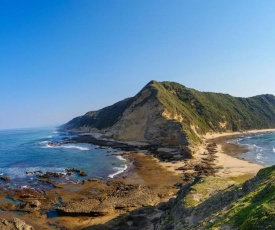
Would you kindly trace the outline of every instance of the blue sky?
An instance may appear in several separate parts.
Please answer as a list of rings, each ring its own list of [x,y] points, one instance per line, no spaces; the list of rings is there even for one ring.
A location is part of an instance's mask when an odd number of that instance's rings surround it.
[[[220,92],[244,97],[267,93],[275,94],[275,1],[231,0],[220,1],[216,0],[112,0],[37,0],[19,1],[1,0],[0,8],[0,129],[62,124],[74,117],[103,107],[135,94],[152,79],[160,81],[175,81],[192,88],[204,91]]]

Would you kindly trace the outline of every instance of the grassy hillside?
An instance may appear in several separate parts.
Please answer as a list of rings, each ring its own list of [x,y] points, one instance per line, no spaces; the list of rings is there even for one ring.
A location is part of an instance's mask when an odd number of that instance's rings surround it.
[[[226,188],[228,184],[220,178],[210,177],[204,178],[197,183],[191,185],[187,185],[181,188],[176,199],[171,201],[168,209],[162,215],[158,225],[158,230],[173,229],[207,229],[211,230],[226,229],[246,230],[275,229],[275,166],[261,169],[255,177],[239,185],[232,185]],[[190,197],[196,197],[200,196],[200,202],[196,199],[190,203]]]
[[[182,115],[184,119],[183,123],[187,125],[193,124],[196,128],[197,133],[203,133],[210,131],[234,131],[267,128],[275,128],[275,97],[272,95],[263,95],[247,98],[234,97],[227,94],[203,92],[188,88],[177,83],[171,82],[161,82],[163,83],[154,82],[153,86],[158,90],[158,97],[162,104],[172,113]]]
[[[252,190],[250,192],[241,198],[234,202],[231,206],[232,206],[227,212],[223,214],[213,223],[207,226],[208,229],[216,229],[221,226],[228,225],[236,228],[245,230],[246,229],[252,230],[255,229],[275,229],[275,166],[270,167],[260,171],[257,176],[259,181],[254,187],[253,185],[248,189]]]
[[[134,121],[130,122],[133,113],[137,111],[142,115],[145,108],[144,104],[155,101],[156,105],[160,105],[163,109],[158,110],[158,114],[153,114],[154,108],[151,113],[147,115],[151,117],[157,117],[162,116],[170,122],[172,121],[180,125],[182,132],[188,137],[189,143],[195,143],[200,140],[199,136],[208,132],[217,132],[238,131],[254,129],[275,128],[275,97],[269,94],[246,98],[234,97],[227,94],[203,92],[188,88],[175,82],[161,82],[151,81],[134,97],[123,100],[113,105],[94,112],[89,112],[83,116],[75,118],[60,128],[70,130],[75,129],[84,130],[88,130],[92,128],[96,128],[100,130],[107,129],[112,133],[112,127],[119,122],[121,127],[124,120],[127,120],[127,128],[131,129],[128,124],[137,124],[139,118],[135,117]],[[150,123],[147,122],[147,129],[150,129]],[[163,112],[159,114],[160,110]]]

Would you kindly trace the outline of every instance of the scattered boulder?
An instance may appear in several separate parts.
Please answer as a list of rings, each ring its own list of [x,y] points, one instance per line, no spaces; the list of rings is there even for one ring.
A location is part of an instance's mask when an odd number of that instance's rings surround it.
[[[37,175],[38,178],[60,178],[64,176],[64,173],[53,172],[49,172],[47,171],[46,173],[41,175]]]
[[[32,171],[34,172],[30,171],[31,172],[26,171],[25,174],[29,175],[29,174],[33,175],[34,174],[42,174],[42,171],[40,170],[36,170],[38,171]]]
[[[8,182],[11,181],[10,177],[1,176],[0,179],[0,180]]]
[[[77,168],[74,168],[70,169],[66,169],[66,173],[69,174],[75,173],[74,172],[79,174],[79,176],[87,176],[87,175],[83,170],[75,169]]]
[[[79,176],[87,176],[87,175],[84,171],[80,170],[79,172]]]
[[[33,230],[35,229],[31,226],[27,224],[26,223],[26,222],[18,218],[14,218],[13,221],[9,221],[3,218],[1,218],[0,221],[0,229],[3,230]]]
[[[31,226],[27,224],[26,223],[26,222],[20,219],[16,218],[15,217],[13,221],[15,226],[17,230],[33,230],[35,229]]]

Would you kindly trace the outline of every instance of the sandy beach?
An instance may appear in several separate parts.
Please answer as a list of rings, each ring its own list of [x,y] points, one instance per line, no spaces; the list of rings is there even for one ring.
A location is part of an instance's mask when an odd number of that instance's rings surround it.
[[[214,174],[218,177],[231,178],[239,177],[245,180],[251,178],[256,175],[258,171],[265,167],[259,164],[253,163],[243,159],[237,158],[236,155],[247,152],[248,150],[241,146],[235,144],[227,143],[228,141],[236,138],[240,135],[253,134],[269,132],[275,132],[275,129],[263,129],[259,130],[253,130],[242,132],[218,133],[208,133],[202,137],[203,141],[201,145],[193,147],[192,150],[194,158],[190,160],[193,164],[201,161],[207,151],[207,143],[217,143],[217,151],[215,154],[215,160],[214,162],[219,171]],[[159,159],[154,158],[157,163],[168,171],[176,175],[181,175],[187,172],[193,172],[193,170],[188,170],[184,172],[181,170],[177,170],[181,167],[187,166],[185,161],[171,162],[164,162],[157,160]]]
[[[237,158],[236,155],[240,153],[244,153],[248,151],[244,147],[233,144],[227,143],[227,141],[237,138],[240,135],[253,134],[269,132],[275,132],[275,129],[263,129],[259,130],[253,130],[242,132],[215,133],[208,133],[202,137],[203,142],[201,145],[193,147],[192,150],[194,158],[192,161],[201,161],[207,151],[207,143],[217,143],[217,148],[215,163],[219,171],[214,176],[221,177],[230,178],[239,177],[245,180],[251,178],[256,175],[258,171],[264,167],[264,166],[241,159]],[[174,163],[168,162],[159,162],[159,164],[166,168],[169,171],[174,173],[178,175],[183,173],[177,169],[186,165],[186,162],[178,162]]]
[[[223,167],[216,175],[222,177],[239,177],[250,178],[256,175],[258,171],[264,167],[264,166],[241,159],[234,157],[238,154],[247,152],[247,150],[241,146],[234,144],[230,144],[226,142],[229,140],[234,139],[241,135],[253,134],[271,132],[275,132],[275,129],[262,129],[260,130],[253,130],[242,132],[220,133],[209,133],[203,137],[204,144],[200,148],[198,152],[200,155],[205,149],[205,143],[209,142],[213,142],[217,143],[216,164]]]
[[[207,140],[208,139],[215,139],[220,137],[229,136],[233,136],[233,137],[237,135],[254,134],[258,133],[275,132],[275,129],[257,129],[259,130],[255,129],[257,130],[253,130],[238,132],[233,132],[217,133],[212,133],[210,132],[206,134],[203,136],[202,137]]]

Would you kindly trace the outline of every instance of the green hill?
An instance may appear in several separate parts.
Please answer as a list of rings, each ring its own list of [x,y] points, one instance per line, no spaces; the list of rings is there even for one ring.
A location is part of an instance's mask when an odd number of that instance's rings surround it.
[[[250,190],[250,192],[246,194],[235,202],[231,209],[229,209],[225,215],[222,215],[218,218],[212,224],[207,227],[210,229],[214,229],[215,227],[222,226],[228,224],[232,226],[237,227],[240,229],[251,229],[249,230],[258,229],[275,229],[275,170],[275,166],[274,166],[261,170],[255,178],[251,180],[246,182],[241,188],[245,190]]]
[[[220,132],[241,131],[254,129],[275,128],[275,96],[267,94],[248,98],[234,97],[227,94],[205,92],[201,92],[184,86],[174,82],[161,82],[151,81],[134,97],[128,98],[115,104],[94,112],[89,112],[82,116],[75,118],[61,127],[62,129],[78,131],[88,131],[95,130],[103,132],[108,136],[120,140],[146,141],[152,143],[162,143],[165,145],[186,145],[198,142],[200,141],[200,136],[208,132]]]

